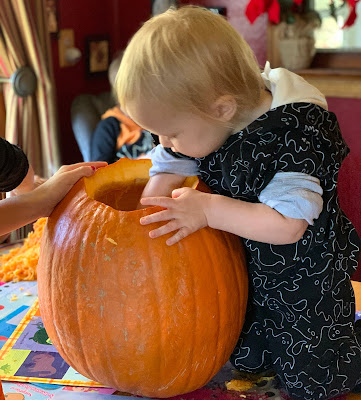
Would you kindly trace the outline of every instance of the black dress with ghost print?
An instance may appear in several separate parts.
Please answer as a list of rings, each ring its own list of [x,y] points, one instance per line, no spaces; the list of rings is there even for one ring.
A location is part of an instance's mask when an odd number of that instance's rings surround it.
[[[231,362],[237,369],[252,372],[274,369],[284,386],[292,397],[298,399],[326,399],[351,390],[361,379],[361,333],[354,324],[355,314],[354,297],[350,277],[357,267],[360,243],[357,232],[340,207],[336,187],[339,169],[349,150],[342,137],[335,115],[314,104],[304,103],[293,103],[270,110],[241,131],[229,137],[221,148],[205,157],[196,159],[201,177],[215,193],[253,203],[259,202],[258,197],[277,172],[301,172],[317,177],[323,190],[324,209],[313,225],[309,225],[302,238],[294,244],[282,245],[273,245],[245,239],[244,243],[247,251],[250,294],[246,321],[238,343],[231,358]]]

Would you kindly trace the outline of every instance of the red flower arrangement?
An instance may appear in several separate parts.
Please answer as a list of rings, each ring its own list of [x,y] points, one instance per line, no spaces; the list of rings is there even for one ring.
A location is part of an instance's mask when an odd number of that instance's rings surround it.
[[[267,12],[269,21],[274,24],[279,24],[282,18],[288,23],[294,23],[294,14],[304,14],[306,8],[303,0],[250,0],[246,8],[246,12],[245,13],[250,22],[252,23],[263,13]],[[350,8],[350,13],[342,29],[353,25],[357,17],[356,11],[356,7],[358,0],[343,0]],[[330,9],[331,7],[331,14],[334,15],[334,5],[333,0],[331,0]]]

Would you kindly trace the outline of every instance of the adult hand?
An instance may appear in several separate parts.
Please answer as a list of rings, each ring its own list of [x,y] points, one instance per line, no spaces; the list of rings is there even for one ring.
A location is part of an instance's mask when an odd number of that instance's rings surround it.
[[[38,175],[34,175],[34,188],[36,188],[41,185],[47,181],[47,179],[39,176]]]
[[[49,216],[55,207],[65,196],[73,186],[80,178],[93,175],[97,168],[105,167],[108,163],[100,161],[98,162],[85,162],[69,165],[62,166],[54,175],[41,185],[34,190],[34,193],[42,199],[44,208],[44,216]]]
[[[53,176],[44,183],[35,189],[23,194],[9,198],[0,201],[0,236],[36,220],[41,217],[48,217],[56,206],[79,179],[85,176],[89,176],[93,174],[97,168],[106,166],[107,162],[89,162],[63,166]]]
[[[14,189],[9,193],[10,197],[20,195],[29,192],[35,188],[34,179],[34,171],[31,165],[29,165],[28,173],[27,174],[21,183]]]
[[[167,245],[172,245],[178,242],[192,233],[208,225],[206,213],[211,198],[211,194],[201,192],[190,188],[185,187],[173,190],[172,194],[172,198],[166,197],[151,197],[141,199],[141,204],[146,205],[159,206],[166,209],[141,218],[140,223],[144,225],[162,221],[169,221],[168,223],[154,230],[150,231],[149,236],[152,238],[156,238],[170,232],[178,231],[166,241]]]

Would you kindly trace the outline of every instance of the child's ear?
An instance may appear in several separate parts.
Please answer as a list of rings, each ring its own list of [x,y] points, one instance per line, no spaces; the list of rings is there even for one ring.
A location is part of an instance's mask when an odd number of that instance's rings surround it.
[[[236,101],[234,97],[230,95],[224,95],[220,97],[211,105],[211,110],[214,116],[218,119],[224,122],[229,122],[234,116],[237,110],[237,106]]]

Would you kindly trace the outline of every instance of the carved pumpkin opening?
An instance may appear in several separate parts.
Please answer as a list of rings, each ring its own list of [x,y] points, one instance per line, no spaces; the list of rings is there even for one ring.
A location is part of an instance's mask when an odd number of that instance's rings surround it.
[[[128,160],[121,159],[121,163],[117,162],[97,171],[91,178],[85,178],[85,189],[88,196],[94,200],[98,201],[120,211],[132,211],[136,210],[143,190],[149,178],[148,171],[152,164],[150,160],[135,160],[129,160],[131,164],[131,168],[127,169]],[[197,177],[188,177],[185,181],[182,186],[193,187],[197,185],[198,181]]]
[[[146,183],[134,181],[133,183],[126,185],[120,185],[116,187],[105,190],[101,187],[95,194],[94,199],[107,205],[117,210],[124,211],[131,211],[136,210],[138,204],[142,193]]]

